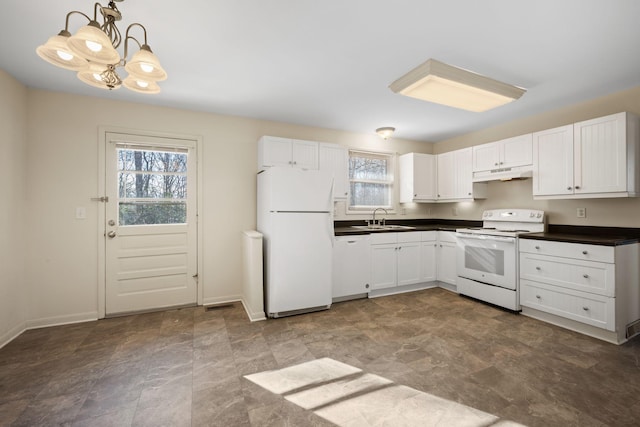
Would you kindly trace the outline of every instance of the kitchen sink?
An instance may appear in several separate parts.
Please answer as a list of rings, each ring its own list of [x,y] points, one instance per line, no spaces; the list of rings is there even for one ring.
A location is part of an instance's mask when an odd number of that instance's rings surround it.
[[[366,225],[362,226],[352,226],[352,228],[361,229],[359,230],[378,231],[401,230],[415,230],[417,227],[398,225]]]

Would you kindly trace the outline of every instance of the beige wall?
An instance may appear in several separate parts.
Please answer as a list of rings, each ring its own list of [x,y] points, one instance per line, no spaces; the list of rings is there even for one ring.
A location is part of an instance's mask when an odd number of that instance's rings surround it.
[[[28,318],[27,291],[28,283],[25,274],[25,228],[27,160],[27,113],[26,88],[2,70],[0,70],[0,131],[0,182],[3,183],[0,205],[0,346],[22,331]]]
[[[29,225],[28,244],[29,283],[33,284],[31,297],[33,308],[30,324],[34,326],[95,318],[97,314],[98,245],[102,238],[99,234],[98,211],[103,205],[89,199],[98,196],[98,126],[109,126],[138,130],[202,136],[203,148],[200,154],[203,166],[202,199],[203,217],[201,221],[204,265],[200,269],[206,304],[239,299],[242,291],[241,274],[241,231],[256,228],[256,201],[257,141],[262,134],[338,143],[347,146],[404,153],[414,151],[431,151],[431,144],[397,140],[383,141],[374,134],[359,134],[198,112],[189,111],[28,89],[29,127],[28,159],[30,170],[28,185],[29,205],[27,220]],[[87,219],[75,219],[75,207],[86,207]],[[420,206],[408,211],[406,217],[417,217],[425,207]],[[344,212],[344,205],[337,210]]]
[[[532,197],[532,179],[519,181],[501,182],[490,182],[487,200],[470,203],[444,204],[432,205],[432,215],[439,218],[466,219],[479,219],[483,210],[498,208],[529,208],[545,210],[548,215],[549,223],[560,224],[630,227],[640,227],[640,199],[585,199],[563,200],[542,200],[534,201]],[[619,112],[626,111],[640,114],[640,86],[628,90],[565,108],[514,121],[495,127],[471,133],[433,144],[434,153],[440,153],[498,140],[509,137],[546,129]],[[579,206],[587,209],[587,218],[576,218],[576,210]],[[457,209],[459,215],[453,216],[453,208]]]
[[[435,145],[395,139],[384,141],[372,133],[361,134],[234,117],[27,89],[6,74],[0,73],[1,102],[0,132],[3,151],[1,172],[4,182],[10,182],[0,213],[2,280],[0,284],[0,334],[22,322],[34,326],[84,320],[97,317],[98,245],[102,238],[99,234],[98,211],[104,206],[89,199],[98,196],[98,127],[107,126],[137,130],[202,136],[202,162],[202,243],[204,264],[200,269],[206,304],[239,299],[242,291],[241,274],[241,232],[255,227],[255,177],[257,157],[257,140],[262,134],[338,143],[348,147],[393,152],[441,152],[619,111],[640,111],[640,88],[592,102],[439,143]],[[489,200],[467,204],[431,204],[407,206],[406,215],[397,214],[395,218],[437,217],[478,219],[482,209],[501,207],[526,207],[543,209],[550,213],[551,223],[639,226],[640,200],[532,201],[531,180],[489,184]],[[343,203],[339,203],[337,219],[358,219],[366,216],[345,215]],[[575,219],[575,207],[587,207],[587,220]],[[75,219],[75,207],[87,208],[87,219]],[[458,208],[458,216],[453,216],[452,207]]]

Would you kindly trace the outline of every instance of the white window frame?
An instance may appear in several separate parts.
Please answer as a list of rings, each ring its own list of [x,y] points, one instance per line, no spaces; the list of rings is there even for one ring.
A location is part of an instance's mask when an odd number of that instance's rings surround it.
[[[346,214],[364,214],[371,213],[377,208],[384,208],[390,213],[394,213],[394,198],[395,194],[394,185],[394,177],[396,158],[395,153],[391,152],[385,152],[365,150],[351,149],[348,152],[349,160],[348,164],[350,169],[350,160],[353,155],[364,157],[379,158],[386,158],[388,162],[388,167],[386,180],[370,180],[352,179],[350,171],[348,171],[349,183],[349,196],[346,205]],[[377,206],[357,205],[351,205],[351,182],[359,182],[377,184],[384,184],[388,185],[388,196],[389,204]]]

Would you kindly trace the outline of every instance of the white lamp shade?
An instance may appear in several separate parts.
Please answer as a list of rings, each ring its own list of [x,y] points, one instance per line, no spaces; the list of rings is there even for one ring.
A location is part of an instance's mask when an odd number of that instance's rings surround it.
[[[161,81],[166,79],[167,75],[164,69],[160,65],[159,61],[156,55],[143,47],[143,48],[133,55],[130,61],[126,62],[125,69],[130,75],[137,79],[145,81]]]
[[[66,69],[78,71],[88,68],[88,62],[83,58],[74,54],[68,47],[67,42],[69,37],[61,35],[57,35],[49,38],[47,42],[36,49],[36,53],[44,60],[56,66]]]
[[[129,89],[136,92],[148,94],[156,94],[160,92],[160,88],[155,81],[149,81],[138,79],[131,75],[124,79],[123,85]]]
[[[91,63],[86,70],[80,71],[77,73],[77,77],[83,82],[89,85],[99,88],[108,90],[111,89],[117,89],[121,86],[116,86],[113,88],[109,88],[105,82],[101,78],[100,74],[107,70],[107,66],[103,65]]]
[[[92,62],[103,64],[117,64],[120,60],[120,56],[113,46],[111,41],[107,35],[101,29],[92,25],[88,25],[80,28],[77,33],[69,38],[67,44],[72,52]]]

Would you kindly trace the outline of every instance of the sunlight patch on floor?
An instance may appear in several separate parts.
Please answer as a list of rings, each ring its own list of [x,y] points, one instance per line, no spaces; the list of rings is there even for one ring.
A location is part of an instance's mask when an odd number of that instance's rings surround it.
[[[244,376],[250,381],[274,393],[282,395],[291,402],[305,409],[312,410],[317,415],[341,427],[361,427],[387,425],[401,426],[440,427],[517,427],[522,425],[511,421],[501,420],[493,415],[459,403],[448,400],[404,386],[395,384],[391,381],[376,375],[368,374],[359,369],[329,358],[323,358],[284,368]]]

